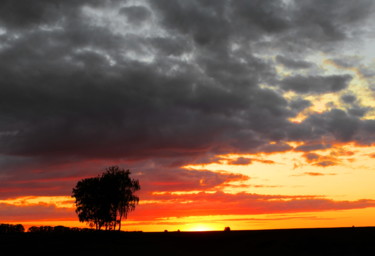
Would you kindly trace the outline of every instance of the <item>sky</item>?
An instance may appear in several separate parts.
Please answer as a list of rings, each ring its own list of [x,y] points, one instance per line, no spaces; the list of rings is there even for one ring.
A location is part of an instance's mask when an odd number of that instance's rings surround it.
[[[279,0],[199,0],[89,0],[75,1],[53,0],[1,0],[0,8],[0,222],[33,225],[60,225],[86,227],[76,216],[72,189],[80,179],[99,175],[106,167],[114,165],[131,170],[131,176],[140,182],[140,203],[123,224],[123,230],[161,231],[222,230],[228,225],[233,230],[323,227],[375,226],[375,57],[375,2],[370,0]]]

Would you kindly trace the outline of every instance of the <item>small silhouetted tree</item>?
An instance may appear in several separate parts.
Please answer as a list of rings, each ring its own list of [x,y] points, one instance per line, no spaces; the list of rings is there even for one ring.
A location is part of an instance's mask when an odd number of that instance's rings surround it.
[[[22,233],[26,230],[25,229],[23,225],[21,224],[16,224],[14,228],[15,232]]]
[[[40,232],[40,228],[36,226],[31,226],[30,228],[29,226],[28,232]]]
[[[128,170],[121,169],[117,166],[112,166],[105,169],[103,173],[97,177],[84,179],[78,182],[75,188],[73,188],[72,195],[75,199],[76,208],[76,212],[80,221],[89,223],[89,225],[99,230],[104,227],[107,230],[121,229],[121,223],[122,219],[126,219],[129,212],[134,210],[140,199],[134,193],[140,189],[139,181],[131,178],[130,177],[131,172]]]

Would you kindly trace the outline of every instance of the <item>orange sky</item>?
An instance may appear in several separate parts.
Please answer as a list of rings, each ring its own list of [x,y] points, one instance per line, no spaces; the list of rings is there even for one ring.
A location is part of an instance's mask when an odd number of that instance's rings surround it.
[[[292,151],[268,154],[224,155],[216,156],[216,161],[211,163],[188,165],[183,167],[189,171],[210,171],[224,175],[225,179],[216,186],[210,186],[212,177],[201,178],[198,185],[194,190],[172,191],[151,191],[140,194],[141,200],[136,210],[130,214],[122,230],[162,231],[166,229],[186,231],[197,230],[223,230],[226,225],[238,230],[255,229],[318,227],[361,226],[373,226],[373,216],[375,212],[375,192],[373,188],[375,177],[373,170],[375,159],[372,154],[371,147],[358,147],[349,143],[325,150],[310,151],[309,154],[315,154],[320,157],[307,158],[305,152]],[[28,196],[1,200],[2,212],[12,212],[2,221],[27,225],[60,225],[86,227],[78,222],[74,212],[74,200],[68,196]],[[156,186],[165,185],[181,185],[171,182],[157,182]],[[333,162],[327,166],[320,164],[323,160]],[[142,186],[142,175],[138,176]]]

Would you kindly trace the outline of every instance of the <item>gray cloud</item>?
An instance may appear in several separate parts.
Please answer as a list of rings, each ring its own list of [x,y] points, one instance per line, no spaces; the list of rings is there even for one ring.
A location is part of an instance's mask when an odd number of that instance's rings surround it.
[[[314,66],[314,64],[306,61],[300,60],[296,60],[292,59],[279,55],[276,57],[276,61],[281,64],[288,68],[295,69],[306,69]]]
[[[288,77],[281,81],[281,85],[283,89],[288,90],[294,91],[298,93],[311,94],[317,94],[335,92],[345,89],[348,85],[352,77],[348,75],[332,75],[330,76],[310,76],[306,77],[304,76],[300,76]]]
[[[354,140],[365,141],[373,129],[372,121],[362,121],[360,111],[353,108],[347,111],[334,110],[324,113],[312,115],[300,124],[291,123],[288,119],[312,104],[301,98],[289,102],[283,97],[278,87],[263,86],[277,84],[280,79],[273,62],[261,55],[272,49],[279,62],[291,68],[308,68],[309,64],[299,60],[314,50],[327,51],[340,50],[340,44],[352,38],[354,31],[360,36],[360,25],[366,23],[372,7],[369,1],[344,4],[340,1],[298,1],[289,3],[270,1],[146,1],[136,6],[126,1],[39,1],[28,3],[21,1],[1,1],[0,6],[1,41],[0,46],[0,155],[7,161],[1,162],[2,173],[25,171],[25,178],[33,175],[25,169],[29,165],[46,168],[54,163],[72,162],[79,166],[80,161],[95,159],[118,161],[158,159],[161,167],[183,164],[220,153],[271,152],[290,150],[287,140],[318,141],[322,136],[331,135],[342,141]],[[346,90],[351,77],[347,75],[292,76],[281,81],[281,88],[303,94],[318,94]],[[185,172],[170,167],[166,172]],[[24,159],[18,164],[8,158]],[[160,159],[172,159],[163,163]]]
[[[311,106],[312,104],[311,102],[305,99],[299,98],[295,98],[290,102],[290,106],[294,111],[299,112],[305,109],[306,108]]]
[[[327,149],[331,147],[331,145],[319,144],[305,144],[307,145],[302,145],[295,148],[296,151],[301,151],[306,152],[318,150],[322,150]],[[311,156],[316,155],[313,153],[311,153]]]
[[[48,0],[36,0],[32,2],[25,2],[21,0],[5,0],[0,2],[0,23],[10,29],[20,30],[31,29],[41,26],[57,25],[58,24],[66,19],[72,19],[76,22],[79,21],[79,17],[81,9],[84,6],[98,7],[117,2],[117,0],[106,0],[102,1],[98,0],[80,1]]]
[[[235,160],[229,161],[229,164],[234,165],[248,165],[252,163],[252,159],[250,158],[240,157]]]
[[[347,94],[345,96],[344,94],[341,98],[341,100],[345,103],[350,104],[354,103],[357,99],[355,95]]]
[[[315,141],[321,141],[321,138],[325,137],[344,142],[357,139],[356,137],[359,132],[360,134],[361,126],[364,121],[359,120],[357,116],[353,116],[342,110],[338,109],[332,109],[331,111],[325,112],[321,114],[312,114],[300,124],[291,126],[288,130],[289,132],[290,139],[295,140],[300,140],[308,142]]]
[[[120,9],[119,13],[125,15],[127,19],[127,21],[136,25],[138,25],[142,23],[147,21],[150,18],[151,14],[149,10],[143,6],[131,6],[129,7],[124,7]]]

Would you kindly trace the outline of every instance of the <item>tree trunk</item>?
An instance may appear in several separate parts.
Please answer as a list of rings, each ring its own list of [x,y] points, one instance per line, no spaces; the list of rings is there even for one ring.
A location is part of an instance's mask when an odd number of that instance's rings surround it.
[[[117,209],[115,210],[114,221],[113,230],[116,230],[117,220]]]
[[[123,215],[123,209],[120,209],[119,215],[120,213],[119,224],[119,230],[121,230],[121,223]]]

